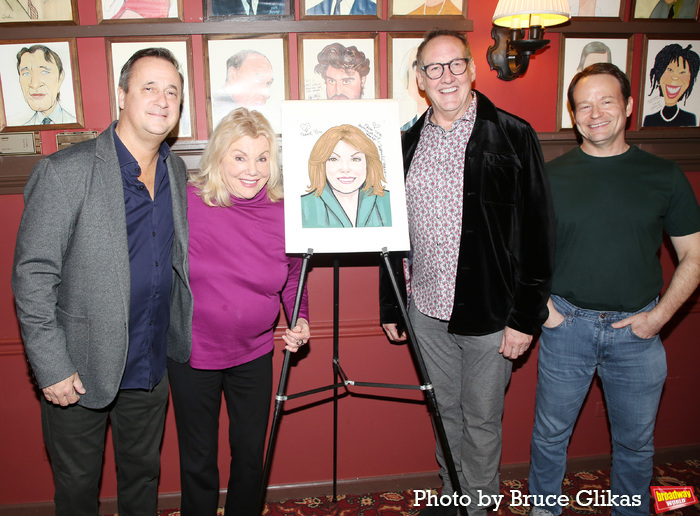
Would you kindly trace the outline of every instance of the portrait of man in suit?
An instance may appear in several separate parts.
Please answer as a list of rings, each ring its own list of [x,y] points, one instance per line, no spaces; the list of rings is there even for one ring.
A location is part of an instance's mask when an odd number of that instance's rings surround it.
[[[22,125],[40,125],[76,123],[76,117],[60,105],[60,89],[65,78],[63,66],[60,56],[54,51],[45,45],[37,44],[29,47],[24,47],[17,53],[17,68],[21,89],[25,100],[35,114]]]
[[[284,0],[211,0],[211,8],[213,16],[260,16],[283,15],[288,13],[286,5]]]
[[[355,46],[346,47],[340,43],[336,42],[326,46],[317,56],[318,63],[313,70],[322,77],[325,83],[326,95],[328,100],[360,99],[363,95],[365,82],[370,70],[370,60]]]
[[[321,0],[320,2],[306,9],[307,15],[376,15],[377,13],[377,5],[375,1],[371,0]]]
[[[96,138],[79,143],[41,159],[32,170],[24,191],[24,208],[17,237],[11,281],[24,348],[40,393],[42,426],[55,482],[55,515],[98,514],[98,496],[108,421],[112,428],[119,514],[156,514],[160,455],[169,392],[166,368],[167,358],[186,362],[191,350],[192,298],[188,280],[186,197],[187,166],[164,141],[178,123],[184,80],[173,53],[163,48],[145,48],[133,55],[120,71],[118,94],[120,117]]]

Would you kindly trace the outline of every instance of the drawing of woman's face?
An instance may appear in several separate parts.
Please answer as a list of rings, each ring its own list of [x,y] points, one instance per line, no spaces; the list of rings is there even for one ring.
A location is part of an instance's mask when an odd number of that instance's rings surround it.
[[[341,139],[336,145],[331,155],[326,162],[326,178],[327,182],[335,192],[342,194],[350,194],[360,189],[365,183],[367,176],[367,166],[366,157],[364,153],[358,149]]]
[[[671,106],[675,105],[689,87],[691,73],[685,60],[680,56],[677,62],[671,61],[662,75],[659,81],[659,85],[666,105]]]

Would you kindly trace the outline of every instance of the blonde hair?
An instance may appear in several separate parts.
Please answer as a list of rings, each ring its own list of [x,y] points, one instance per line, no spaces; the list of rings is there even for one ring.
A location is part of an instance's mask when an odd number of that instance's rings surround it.
[[[222,178],[220,167],[222,161],[231,144],[246,136],[256,139],[261,136],[265,137],[270,145],[270,177],[266,185],[268,199],[273,202],[277,202],[283,198],[283,182],[279,163],[278,148],[275,134],[269,122],[260,112],[240,107],[227,114],[217,126],[202,156],[199,170],[191,172],[188,181],[198,189],[197,194],[207,206],[214,206],[227,207],[232,205],[231,196]]]
[[[316,142],[310,154],[308,163],[309,169],[310,186],[306,189],[309,193],[313,192],[316,197],[320,196],[326,184],[326,164],[338,143],[344,141],[365,154],[367,165],[367,175],[363,192],[371,195],[384,196],[384,185],[385,179],[382,162],[377,148],[373,141],[361,130],[353,125],[346,124],[328,129]]]

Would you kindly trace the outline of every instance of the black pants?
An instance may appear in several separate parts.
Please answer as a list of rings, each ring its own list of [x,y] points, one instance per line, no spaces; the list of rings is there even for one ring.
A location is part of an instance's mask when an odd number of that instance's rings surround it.
[[[264,447],[272,393],[272,352],[245,364],[222,370],[201,370],[192,368],[188,363],[178,363],[169,359],[168,366],[178,435],[182,497],[181,516],[212,516],[216,514],[220,484],[218,465],[218,449],[219,419],[222,391],[225,397],[229,419],[229,440],[231,451],[230,473],[225,510],[226,516],[257,516],[259,493],[262,486]]]
[[[111,424],[117,473],[118,509],[120,516],[153,516],[157,511],[157,495],[160,466],[160,448],[162,440],[168,396],[167,374],[152,391],[138,390],[122,390],[108,407],[98,410],[89,409],[76,405],[61,407],[42,400],[41,408],[43,432],[54,476],[56,516],[98,516],[98,498],[108,418]]]

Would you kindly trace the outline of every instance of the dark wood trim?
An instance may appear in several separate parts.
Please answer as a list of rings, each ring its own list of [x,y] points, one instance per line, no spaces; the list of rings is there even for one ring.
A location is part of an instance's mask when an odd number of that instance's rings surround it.
[[[653,154],[676,161],[685,172],[700,172],[700,135],[698,131],[657,129],[659,130],[644,129],[640,131],[627,131],[627,141]],[[0,156],[0,194],[21,194],[32,168],[44,156]],[[574,133],[572,129],[569,131],[538,133],[545,159],[548,161],[563,154],[579,144]],[[173,146],[173,150],[184,159],[189,169],[196,169],[207,142],[203,140],[180,141]]]
[[[245,16],[231,19],[191,23],[133,23],[115,24],[56,26],[51,26],[51,37],[55,39],[130,36],[158,36],[169,35],[275,33],[344,32],[425,32],[427,26],[438,23],[421,19],[402,19],[398,20],[360,19],[301,20],[285,19],[250,19]],[[40,39],[46,37],[46,27],[23,27],[3,26],[2,40],[23,39]],[[441,19],[439,27],[466,32],[473,31],[473,21],[461,19]]]
[[[390,476],[339,480],[337,486],[337,495],[356,495],[364,493],[395,492],[419,488],[436,488],[442,484],[436,471]],[[292,499],[302,499],[306,497],[330,495],[332,491],[332,481],[322,481],[296,484],[273,485],[268,488],[267,501],[278,501]],[[700,444],[690,445],[656,450],[654,461],[656,465],[700,458]],[[50,516],[54,514],[54,507],[52,502],[0,506],[0,516]],[[589,457],[573,458],[567,461],[567,472],[591,471],[604,470],[610,468],[610,455],[598,455]],[[526,478],[529,473],[529,463],[501,464],[501,480]],[[180,493],[165,493],[158,496],[158,509],[172,509],[180,506]],[[99,514],[113,514],[117,512],[116,498],[100,500]],[[223,506],[225,498],[225,490],[221,490],[219,506]]]

